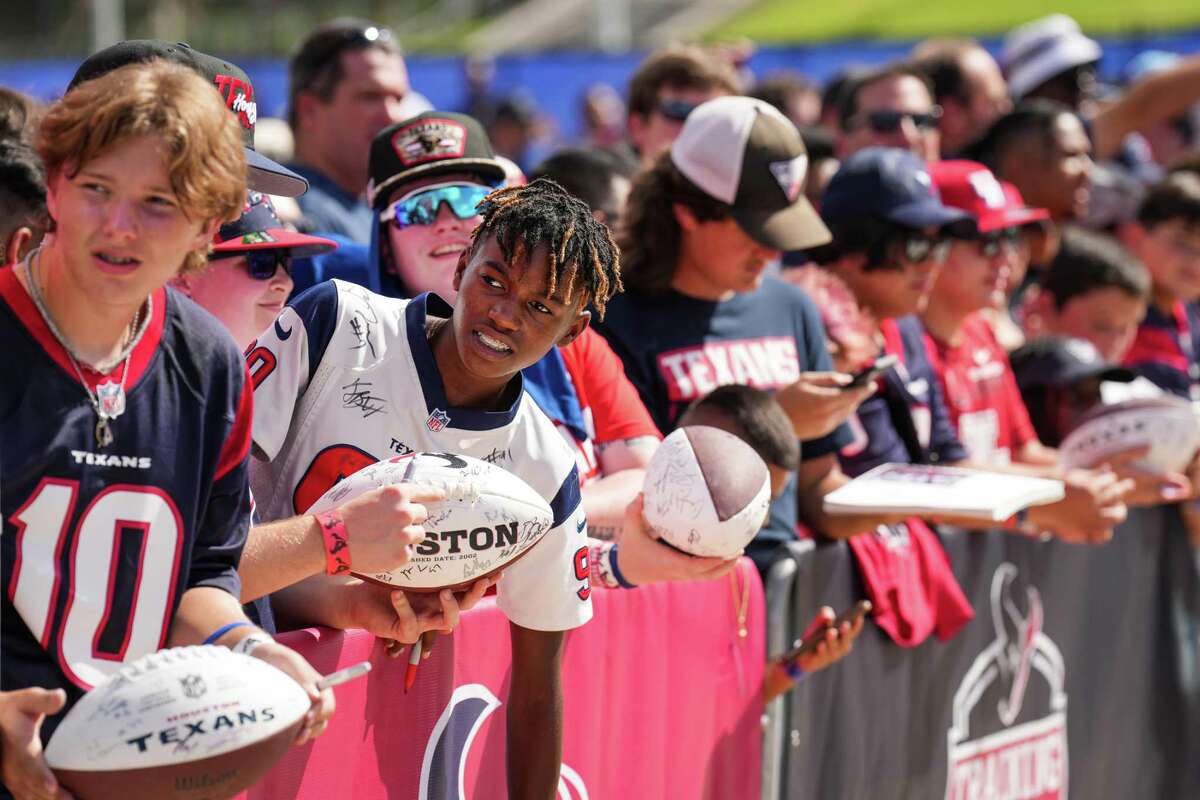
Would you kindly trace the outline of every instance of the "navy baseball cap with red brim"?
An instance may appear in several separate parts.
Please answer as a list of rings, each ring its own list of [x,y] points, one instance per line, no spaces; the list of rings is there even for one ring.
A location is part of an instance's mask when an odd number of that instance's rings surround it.
[[[279,196],[299,197],[308,190],[308,180],[257,152],[254,145],[254,129],[257,116],[257,106],[253,86],[248,75],[237,65],[195,50],[185,43],[173,43],[157,40],[128,40],[97,52],[84,61],[77,70],[68,87],[68,92],[79,84],[129,64],[163,59],[190,67],[215,86],[241,126],[250,188]]]
[[[269,249],[287,250],[292,257],[305,257],[317,255],[337,249],[337,243],[329,239],[303,234],[286,229],[279,219],[268,196],[252,190],[239,218],[222,226],[214,237],[213,253],[245,252]]]

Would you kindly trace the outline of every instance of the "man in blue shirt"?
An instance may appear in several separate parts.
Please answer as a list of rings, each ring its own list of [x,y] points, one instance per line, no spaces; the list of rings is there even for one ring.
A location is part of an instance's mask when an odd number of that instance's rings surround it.
[[[298,201],[313,230],[338,235],[363,244],[369,241],[373,217],[364,197],[368,176],[368,155],[373,136],[385,127],[429,108],[429,101],[411,90],[399,45],[391,31],[361,20],[339,19],[318,27],[304,40],[289,63],[289,122],[295,134],[295,162],[289,166],[309,181],[309,191]]]

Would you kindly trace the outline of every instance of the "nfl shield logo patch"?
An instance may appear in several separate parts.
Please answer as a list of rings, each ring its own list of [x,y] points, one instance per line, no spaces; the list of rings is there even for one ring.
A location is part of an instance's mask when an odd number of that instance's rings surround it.
[[[106,381],[97,386],[96,390],[98,403],[98,410],[101,415],[108,418],[116,418],[124,412],[126,403],[125,393],[121,385],[110,381]]]
[[[427,420],[427,428],[433,432],[439,432],[445,428],[449,423],[450,419],[448,414],[440,409],[434,409]]]

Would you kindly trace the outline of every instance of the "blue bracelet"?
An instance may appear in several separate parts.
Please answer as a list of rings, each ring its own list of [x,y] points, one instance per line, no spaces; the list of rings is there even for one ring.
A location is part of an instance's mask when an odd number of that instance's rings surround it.
[[[618,567],[618,545],[614,544],[610,549],[609,560],[613,575],[620,587],[628,589],[635,588],[636,585],[629,582],[624,578]]]
[[[800,667],[798,663],[798,659],[788,662],[783,662],[783,668],[786,674],[790,677],[793,682],[798,682],[803,678],[806,673]]]
[[[211,634],[204,640],[203,645],[211,645],[229,631],[242,626],[248,626],[252,623],[245,621],[237,621],[225,625],[219,628]]]

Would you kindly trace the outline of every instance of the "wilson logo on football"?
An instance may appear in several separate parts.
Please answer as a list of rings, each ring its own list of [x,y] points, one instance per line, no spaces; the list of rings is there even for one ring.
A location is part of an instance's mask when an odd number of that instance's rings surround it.
[[[948,734],[948,757],[947,800],[987,797],[996,800],[1057,800],[1068,797],[1068,760],[1064,661],[1058,648],[1043,631],[1043,610],[1039,593],[1032,587],[1025,588],[1023,604],[1016,589],[1017,567],[1005,562],[995,571],[991,588],[991,609],[996,638],[976,658],[954,694],[952,724]]]

